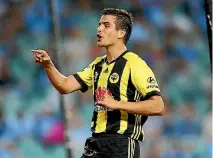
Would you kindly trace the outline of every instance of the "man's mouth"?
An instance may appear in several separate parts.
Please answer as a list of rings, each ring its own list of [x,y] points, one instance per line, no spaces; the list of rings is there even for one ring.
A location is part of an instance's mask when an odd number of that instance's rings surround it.
[[[102,38],[103,37],[99,34],[97,34],[97,41],[100,42]]]

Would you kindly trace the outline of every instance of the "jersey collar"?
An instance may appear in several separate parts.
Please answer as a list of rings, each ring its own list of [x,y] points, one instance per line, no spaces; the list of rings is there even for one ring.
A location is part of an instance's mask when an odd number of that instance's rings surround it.
[[[105,58],[105,62],[107,65],[111,65],[109,64],[113,63],[118,60],[122,57],[128,52],[129,52],[128,49],[127,50],[123,52],[120,56],[110,62],[107,61],[107,55]]]

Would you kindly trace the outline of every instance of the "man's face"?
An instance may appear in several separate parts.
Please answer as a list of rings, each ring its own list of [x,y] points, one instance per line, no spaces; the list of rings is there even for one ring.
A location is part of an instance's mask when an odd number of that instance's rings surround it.
[[[100,47],[106,47],[114,44],[117,43],[120,38],[119,30],[116,29],[116,17],[112,15],[103,15],[100,20],[99,23],[99,27],[97,29],[97,45]]]

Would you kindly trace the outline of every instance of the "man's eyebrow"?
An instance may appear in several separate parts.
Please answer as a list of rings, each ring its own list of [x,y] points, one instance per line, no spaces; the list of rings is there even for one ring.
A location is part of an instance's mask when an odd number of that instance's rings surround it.
[[[110,24],[110,22],[99,22],[98,24],[100,25],[101,24]]]

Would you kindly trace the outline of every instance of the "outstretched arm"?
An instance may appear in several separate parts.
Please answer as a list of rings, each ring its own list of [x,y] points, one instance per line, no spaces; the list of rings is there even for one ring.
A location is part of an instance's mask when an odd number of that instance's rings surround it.
[[[61,94],[65,94],[70,93],[74,91],[79,90],[81,89],[81,85],[79,83],[74,77],[73,75],[66,77],[59,72],[55,67],[49,56],[46,51],[42,50],[32,50],[33,53],[35,53],[34,58],[34,60],[35,62],[40,64],[44,69],[48,77],[52,84]]]

